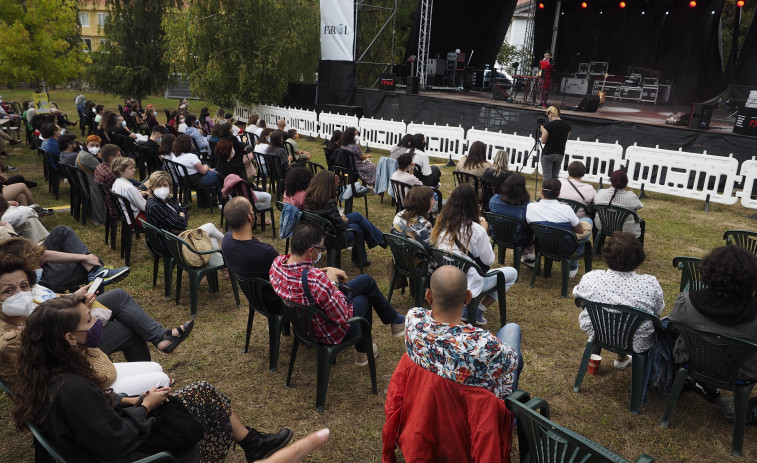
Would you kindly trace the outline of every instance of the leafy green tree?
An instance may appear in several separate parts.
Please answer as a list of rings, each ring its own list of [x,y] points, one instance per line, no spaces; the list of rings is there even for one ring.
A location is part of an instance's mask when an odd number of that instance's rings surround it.
[[[104,31],[108,41],[100,46],[98,50],[92,54],[92,65],[87,69],[86,79],[100,90],[118,95],[135,97],[140,100],[145,96],[161,92],[168,86],[169,66],[163,59],[166,48],[162,23],[168,8],[172,4],[172,0],[106,0],[109,15],[104,25]]]
[[[23,82],[44,86],[61,84],[80,75],[89,60],[80,37],[80,27],[77,20],[78,4],[77,0],[0,0],[0,28],[2,35],[0,42],[0,82],[13,85]]]
[[[289,82],[304,79],[310,82],[316,70],[319,54],[319,2],[315,0],[278,0],[274,2],[267,0],[186,0],[184,8],[171,11],[164,19],[167,41],[166,62],[170,64],[171,72],[180,74],[189,81],[191,90],[199,97],[219,104],[265,102],[276,102],[284,96]]]

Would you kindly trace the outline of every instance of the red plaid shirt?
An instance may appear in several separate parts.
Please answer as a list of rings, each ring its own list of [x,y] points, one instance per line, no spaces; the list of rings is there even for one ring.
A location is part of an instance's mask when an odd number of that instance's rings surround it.
[[[105,185],[110,189],[116,179],[109,165],[103,162],[97,166],[93,175],[95,182]],[[104,200],[111,217],[118,218],[118,211],[114,203],[113,203],[111,195],[105,195]]]
[[[269,273],[270,281],[277,295],[283,299],[306,305],[311,305],[303,291],[301,275],[304,269],[309,268],[307,281],[313,299],[318,307],[322,309],[333,322],[343,323],[353,316],[353,308],[351,302],[347,300],[343,293],[331,282],[326,273],[315,267],[311,261],[304,261],[293,264],[286,264],[291,255],[282,255],[275,259]],[[325,321],[322,317],[315,315],[313,319],[313,329],[318,341],[324,344],[339,344],[349,329],[349,325],[342,325],[338,326]]]

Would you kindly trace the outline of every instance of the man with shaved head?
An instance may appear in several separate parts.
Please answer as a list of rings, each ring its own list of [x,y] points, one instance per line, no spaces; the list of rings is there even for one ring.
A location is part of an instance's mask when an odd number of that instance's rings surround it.
[[[486,330],[467,324],[462,324],[460,320],[463,309],[471,300],[472,294],[467,288],[466,274],[455,266],[441,266],[431,275],[430,288],[426,290],[425,297],[432,309],[412,308],[406,316],[406,344],[408,356],[418,365],[440,376],[464,385],[481,387],[489,390],[502,400],[517,388],[518,377],[523,364],[520,348],[520,326],[511,322],[499,330],[496,337]]]

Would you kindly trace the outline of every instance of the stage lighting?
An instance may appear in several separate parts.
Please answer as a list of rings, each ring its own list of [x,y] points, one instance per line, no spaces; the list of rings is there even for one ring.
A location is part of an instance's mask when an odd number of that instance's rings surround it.
[[[539,3],[538,5],[539,9],[544,9],[544,5],[543,3]]]
[[[619,3],[619,7],[621,8],[625,8],[626,6],[626,2],[622,1]]]
[[[697,4],[696,0],[692,0],[689,2],[689,6],[692,8],[696,7],[697,5]]]
[[[736,3],[737,7],[741,8],[742,7],[743,7],[745,3],[744,0],[738,0]]]
[[[581,5],[581,7],[585,9],[586,7],[587,9],[588,4],[586,2],[582,2]]]

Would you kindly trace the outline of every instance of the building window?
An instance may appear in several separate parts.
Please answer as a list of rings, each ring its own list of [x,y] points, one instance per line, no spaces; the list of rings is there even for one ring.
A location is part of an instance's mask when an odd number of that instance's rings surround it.
[[[82,38],[82,40],[85,45],[85,51],[89,52],[90,51],[92,50],[92,42],[91,38]]]
[[[106,13],[97,13],[97,17],[98,25],[100,28],[103,28],[105,24],[108,14]]]
[[[85,27],[89,27],[89,14],[86,12],[79,12],[78,14],[78,18],[80,26]]]
[[[103,45],[107,43],[107,39],[103,38],[100,38],[100,45]]]

